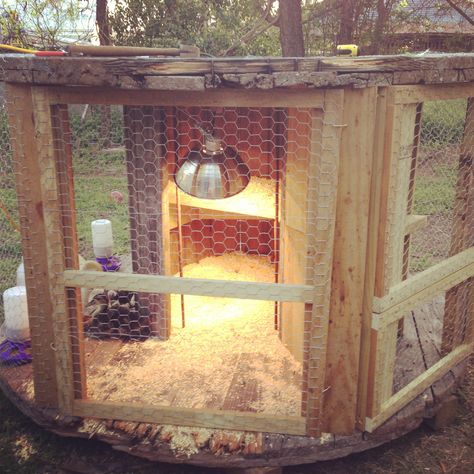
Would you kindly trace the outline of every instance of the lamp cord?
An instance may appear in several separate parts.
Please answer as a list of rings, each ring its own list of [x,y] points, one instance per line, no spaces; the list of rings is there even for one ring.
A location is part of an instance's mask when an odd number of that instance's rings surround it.
[[[214,137],[211,131],[207,130],[203,127],[202,123],[197,120],[190,114],[183,109],[179,107],[175,106],[176,110],[180,112],[186,116],[194,125],[201,133],[204,137],[210,138],[214,138]],[[213,122],[212,124],[212,129],[213,127]]]

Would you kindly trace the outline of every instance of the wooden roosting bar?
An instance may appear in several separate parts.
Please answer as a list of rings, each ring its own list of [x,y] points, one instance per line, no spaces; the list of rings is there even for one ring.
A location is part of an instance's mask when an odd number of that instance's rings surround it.
[[[211,466],[246,467],[305,463],[338,457],[373,447],[414,429],[427,417],[433,417],[458,386],[473,346],[474,302],[474,176],[474,54],[339,58],[259,58],[253,59],[68,57],[55,58],[3,55],[0,79],[5,82],[16,174],[34,364],[0,368],[0,387],[25,412],[44,427],[68,436],[92,436],[149,459],[175,462],[180,451],[173,444],[173,429],[189,433],[195,444],[186,462]],[[84,333],[80,288],[98,287],[137,293],[150,314],[150,331],[164,341],[171,336],[170,294],[276,301],[278,336],[296,362],[301,363],[300,406],[298,414],[272,413],[265,410],[220,407],[164,406],[151,403],[97,399],[88,395],[88,360],[94,345]],[[129,200],[132,268],[130,272],[93,272],[80,269],[68,107],[74,104],[123,105]],[[204,108],[242,110],[241,129],[250,109],[260,111],[258,141],[265,135],[268,176],[277,191],[271,195],[269,209],[251,210],[211,201],[202,202],[174,192],[172,165],[190,125],[179,119],[176,109],[185,107],[199,115]],[[411,235],[429,225],[429,216],[414,213],[414,190],[424,102],[467,99],[467,108],[456,169],[455,210],[452,220],[449,255],[415,275],[409,271]],[[234,230],[235,222],[256,220],[259,236],[266,229],[265,253],[276,269],[275,281],[230,281],[173,276],[183,264],[196,263],[191,256],[198,243],[192,241],[192,223],[203,216],[222,219]],[[255,162],[251,178],[264,176],[261,159],[253,155],[251,137],[244,159]],[[189,224],[189,236],[177,233]],[[207,238],[217,240],[216,228]]]

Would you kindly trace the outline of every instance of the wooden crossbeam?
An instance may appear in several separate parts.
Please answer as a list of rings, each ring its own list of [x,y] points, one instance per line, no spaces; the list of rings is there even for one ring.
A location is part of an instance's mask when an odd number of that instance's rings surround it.
[[[473,247],[443,261],[391,288],[389,294],[381,298],[374,297],[373,308],[374,315],[373,317],[372,328],[377,330],[390,324],[403,316],[405,312],[413,308],[418,304],[433,297],[440,292],[445,291],[474,275],[474,247]]]
[[[185,426],[240,430],[256,432],[281,433],[299,435],[304,435],[306,431],[306,421],[304,417],[277,416],[269,414],[243,412],[224,410],[198,409],[137,404],[130,404],[106,401],[75,400],[73,410],[74,416],[107,419],[119,419],[123,421],[128,421]]]
[[[471,354],[474,344],[465,344],[455,349],[448,355],[440,360],[434,365],[403,388],[382,404],[380,412],[374,418],[366,418],[366,431],[371,432],[396,413],[417,396],[422,393],[434,383],[442,377]]]
[[[102,287],[113,288],[117,290],[124,290],[154,293],[191,295],[223,297],[255,300],[274,301],[296,301],[310,303],[313,299],[314,286],[308,285],[298,285],[218,280],[172,277],[157,275],[148,275],[120,273],[102,273],[90,271],[66,270],[64,274],[65,287]]]

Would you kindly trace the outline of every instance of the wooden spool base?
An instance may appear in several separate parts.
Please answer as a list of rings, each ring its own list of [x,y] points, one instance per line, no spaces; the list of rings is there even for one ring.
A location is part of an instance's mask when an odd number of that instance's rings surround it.
[[[360,432],[345,436],[325,434],[320,438],[261,433],[253,433],[244,440],[241,432],[238,439],[232,437],[232,431],[210,430],[207,439],[203,439],[195,453],[189,456],[175,451],[167,429],[157,425],[85,418],[61,417],[55,410],[40,408],[34,402],[31,364],[18,367],[0,367],[0,387],[11,401],[26,415],[39,425],[61,436],[87,438],[93,438],[108,443],[115,449],[153,461],[190,464],[210,467],[247,469],[262,467],[273,467],[302,464],[338,458],[369,449],[400,437],[418,427],[424,419],[431,418],[449,401],[462,380],[467,362],[465,361],[453,369],[380,427],[372,433]],[[439,355],[440,331],[442,301],[435,302],[422,306],[418,311],[406,317],[404,323],[404,337],[400,340],[395,373],[395,391],[400,388],[424,370],[422,364],[427,363],[431,365]]]

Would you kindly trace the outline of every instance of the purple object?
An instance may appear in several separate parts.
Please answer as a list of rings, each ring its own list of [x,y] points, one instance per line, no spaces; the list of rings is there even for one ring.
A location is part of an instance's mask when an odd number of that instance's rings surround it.
[[[96,261],[101,265],[104,272],[115,272],[119,270],[121,266],[121,262],[119,258],[115,256],[110,256],[112,257],[106,257],[102,258],[96,257]]]
[[[14,365],[20,365],[32,362],[31,347],[31,341],[29,340],[22,342],[14,342],[6,340],[0,344],[0,361],[5,364]]]

